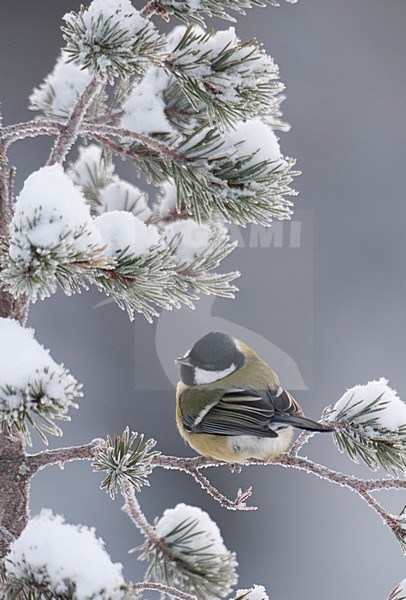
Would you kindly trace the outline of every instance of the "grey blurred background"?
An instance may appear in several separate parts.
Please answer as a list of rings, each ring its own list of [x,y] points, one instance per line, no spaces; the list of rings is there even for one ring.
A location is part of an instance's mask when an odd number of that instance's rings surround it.
[[[405,400],[406,396],[405,355],[406,342],[405,191],[405,109],[406,3],[402,0],[301,0],[298,4],[251,11],[237,25],[242,38],[258,37],[275,58],[288,91],[283,111],[293,130],[281,138],[283,153],[296,157],[303,175],[294,182],[301,195],[295,201],[301,232],[299,247],[289,245],[289,224],[284,225],[281,244],[275,238],[248,246],[258,233],[247,230],[242,235],[245,242],[222,267],[242,270],[237,299],[202,303],[195,313],[188,310],[164,316],[157,328],[138,317],[133,324],[113,303],[94,308],[104,298],[93,290],[72,298],[56,296],[31,308],[30,323],[55,359],[66,364],[86,388],[80,409],[65,428],[64,444],[87,442],[91,438],[121,432],[127,425],[157,439],[159,449],[168,454],[191,455],[177,434],[174,422],[174,371],[170,358],[187,349],[198,330],[223,327],[245,333],[267,361],[277,360],[286,386],[298,390],[294,393],[308,415],[317,418],[325,405],[336,401],[348,387],[385,375]],[[227,547],[237,551],[240,567],[240,587],[260,582],[268,588],[272,600],[313,599],[385,599],[392,587],[405,576],[404,562],[396,541],[374,513],[352,493],[303,473],[277,468],[246,468],[239,476],[222,469],[207,473],[222,491],[232,496],[239,487],[254,486],[253,502],[260,508],[252,513],[227,512],[205,495],[191,479],[179,473],[154,471],[150,487],[141,493],[140,500],[149,520],[180,501],[204,507],[221,527]],[[51,69],[62,42],[59,27],[63,13],[80,6],[77,0],[2,0],[0,17],[0,97],[5,125],[31,118],[26,98]],[[95,526],[114,560],[123,562],[127,579],[140,580],[145,566],[126,552],[142,540],[120,508],[120,498],[113,502],[97,488],[101,478],[86,464],[67,464],[64,473],[55,467],[41,472],[34,481],[31,499],[33,515],[45,506],[65,515],[67,521]],[[45,139],[15,144],[10,159],[18,168],[17,189],[29,173],[45,163],[50,141]],[[348,473],[369,475],[365,470],[338,454],[328,436],[318,437],[304,450],[310,457]],[[379,496],[396,513],[406,504],[401,492]],[[131,181],[135,177],[130,165],[122,170]]]

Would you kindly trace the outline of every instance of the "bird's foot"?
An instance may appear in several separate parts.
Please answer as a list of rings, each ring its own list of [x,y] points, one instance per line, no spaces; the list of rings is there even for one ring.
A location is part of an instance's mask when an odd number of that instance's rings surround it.
[[[241,473],[242,469],[242,465],[238,463],[231,463],[229,466],[230,471],[234,474],[238,474]]]

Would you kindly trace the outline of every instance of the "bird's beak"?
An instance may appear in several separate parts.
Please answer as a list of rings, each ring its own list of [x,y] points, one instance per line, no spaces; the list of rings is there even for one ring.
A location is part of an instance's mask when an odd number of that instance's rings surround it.
[[[191,366],[190,359],[188,356],[183,356],[185,357],[182,357],[175,359],[175,363],[179,365]]]

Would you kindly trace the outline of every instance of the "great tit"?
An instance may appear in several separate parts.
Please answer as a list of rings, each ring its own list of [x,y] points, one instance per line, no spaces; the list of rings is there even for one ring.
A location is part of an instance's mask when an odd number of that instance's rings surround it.
[[[299,405],[289,393],[281,387],[277,374],[251,349],[239,340],[221,332],[211,332],[198,340],[190,351],[175,361],[180,367],[181,381],[177,384],[176,403],[176,419],[179,432],[189,445],[200,454],[210,458],[235,464],[240,464],[252,459],[268,460],[280,455],[288,448],[293,432],[292,427],[318,432],[332,431],[331,427],[314,421],[305,417]]]

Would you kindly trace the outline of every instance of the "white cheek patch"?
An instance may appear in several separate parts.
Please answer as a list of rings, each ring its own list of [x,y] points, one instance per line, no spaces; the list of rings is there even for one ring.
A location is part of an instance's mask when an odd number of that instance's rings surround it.
[[[195,367],[194,372],[194,379],[196,385],[211,383],[215,381],[219,380],[225,377],[236,370],[236,365],[232,364],[229,368],[222,371],[210,371],[202,369]]]
[[[234,338],[232,338],[236,348],[242,353],[243,353],[242,347],[241,346],[238,341]]]

